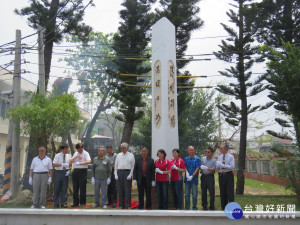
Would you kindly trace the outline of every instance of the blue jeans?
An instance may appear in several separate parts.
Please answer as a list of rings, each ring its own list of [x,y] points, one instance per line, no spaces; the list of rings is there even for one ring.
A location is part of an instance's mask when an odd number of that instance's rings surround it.
[[[183,199],[182,193],[183,191],[183,180],[180,180],[176,181],[171,181],[171,185],[173,194],[174,202],[174,208],[177,209],[181,210],[183,206],[182,207]]]
[[[159,209],[168,209],[168,181],[156,181],[156,190],[158,198],[159,204]]]
[[[189,210],[190,208],[190,192],[192,188],[192,198],[193,206],[193,210],[198,210],[197,205],[198,186],[198,184],[193,184],[189,182],[186,182],[185,187],[185,210]]]

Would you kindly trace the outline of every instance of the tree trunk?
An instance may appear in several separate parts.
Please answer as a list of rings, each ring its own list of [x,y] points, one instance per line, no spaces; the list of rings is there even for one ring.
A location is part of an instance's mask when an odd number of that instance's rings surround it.
[[[133,129],[134,121],[134,120],[130,118],[126,118],[125,124],[124,126],[121,142],[122,143],[126,142],[124,143],[130,144],[130,141]],[[135,107],[129,107],[128,111],[131,111],[131,114],[134,114],[135,112]]]
[[[245,167],[246,153],[247,133],[247,124],[248,120],[247,109],[247,101],[246,97],[243,101],[242,99],[242,105],[241,124],[240,143],[239,155],[238,160],[238,168],[237,177],[236,194],[239,195],[243,195],[244,193],[244,186],[245,182],[244,173]]]
[[[61,139],[62,137],[61,141],[61,144],[66,144],[68,139],[68,135],[65,133],[66,134],[62,135]]]
[[[293,21],[292,14],[293,16],[292,9],[292,0],[285,0],[284,3],[283,15],[283,19],[282,24],[283,22],[284,27],[289,27],[289,28],[293,27]],[[287,42],[293,43],[293,36],[294,30],[292,29],[287,29],[284,34],[285,38],[284,41]]]
[[[47,91],[47,87],[49,79],[51,64],[52,58],[52,54],[54,39],[56,32],[56,22],[57,14],[59,6],[59,0],[52,0],[51,2],[51,6],[50,6],[48,19],[50,20],[49,22],[49,26],[47,26],[45,36],[44,56],[45,70],[45,88]]]
[[[88,127],[85,138],[84,145],[85,150],[90,151],[90,147],[91,135],[95,124],[100,114],[103,110],[105,110],[105,108],[103,106],[103,104],[100,104],[97,109],[97,110]]]
[[[74,152],[74,147],[72,141],[70,133],[68,136],[68,142],[71,152],[72,155],[74,155],[75,151]]]
[[[236,194],[239,195],[243,195],[244,193],[244,186],[245,180],[244,175],[245,165],[246,153],[247,131],[248,114],[247,109],[247,100],[245,80],[244,54],[244,48],[243,50],[244,44],[243,45],[244,29],[244,14],[243,12],[244,0],[240,0],[239,3],[239,17],[240,21],[239,28],[239,43],[240,49],[239,47],[238,65],[238,69],[240,76],[240,87],[241,109],[241,126],[240,141],[240,145],[238,161],[238,168],[237,177]]]
[[[298,116],[293,116],[292,121],[294,126],[296,139],[299,152],[300,154],[300,120],[296,117]]]
[[[29,140],[29,144],[27,152],[27,156],[25,170],[23,177],[23,186],[22,190],[28,190],[33,191],[32,187],[29,183],[29,175],[31,163],[33,159],[37,154],[37,153],[34,148],[33,138],[30,136]]]

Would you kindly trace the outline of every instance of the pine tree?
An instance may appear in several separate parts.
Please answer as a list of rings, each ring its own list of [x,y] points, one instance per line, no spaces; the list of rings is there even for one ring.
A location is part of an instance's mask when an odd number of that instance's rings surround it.
[[[289,42],[292,44],[299,44],[300,40],[300,26],[299,28],[300,20],[299,14],[300,12],[300,0],[264,0],[260,2],[251,4],[254,10],[255,8],[257,15],[254,21],[256,28],[257,26],[258,31],[256,35],[258,41],[263,43],[269,46],[276,47],[282,47],[282,40],[285,42]]]
[[[150,71],[151,67],[139,60],[126,60],[126,56],[139,58],[142,57],[150,57],[146,53],[148,43],[150,39],[149,29],[153,23],[153,14],[150,12],[151,8],[151,4],[155,2],[155,0],[125,0],[122,4],[125,8],[120,11],[120,16],[122,20],[118,29],[118,33],[114,37],[113,50],[114,48],[117,57],[114,61],[117,67],[118,74],[110,71],[112,75],[118,79],[119,83],[115,85],[117,89],[117,93],[113,96],[120,102],[120,106],[119,111],[122,113],[117,118],[125,123],[123,132],[121,142],[125,142],[130,143],[130,140],[134,123],[138,119],[142,118],[143,114],[142,108],[146,105],[145,104],[142,99],[142,95],[147,91],[143,88],[126,87],[125,84],[136,84],[145,80],[137,77],[122,76],[121,74],[144,74]]]
[[[276,118],[275,121],[284,128],[294,127],[298,145],[300,141],[300,126],[299,124],[300,118],[297,114],[295,108],[297,109],[297,98],[294,94],[298,87],[298,70],[297,56],[299,56],[299,51],[296,46],[300,44],[300,16],[300,0],[263,0],[262,2],[252,4],[253,8],[257,11],[257,16],[254,22],[259,32],[256,35],[258,41],[266,45],[262,48],[262,52],[265,57],[269,59],[268,68],[266,79],[271,84],[268,88],[270,92],[269,96],[275,103],[274,108],[279,111],[292,118],[290,122],[290,119]],[[267,132],[277,137],[291,139],[291,136],[285,133],[268,130]],[[272,48],[277,48],[277,52]]]
[[[162,9],[156,9],[157,16],[157,20],[165,16],[175,26],[176,40],[176,58],[184,58],[192,32],[200,28],[203,24],[203,22],[198,16],[200,10],[197,5],[201,0],[160,0],[160,4],[162,7]],[[193,97],[192,89],[178,89],[177,91],[178,95],[177,96],[179,137],[180,148],[185,149],[187,148],[186,138],[188,134],[187,130],[189,129],[189,123],[187,119],[184,115],[189,108],[189,106]],[[177,76],[190,76],[189,71],[183,71],[184,67],[190,62],[188,61],[177,61]],[[180,78],[177,80],[178,86],[194,86],[194,82],[189,78]]]
[[[45,29],[44,51],[45,73],[45,86],[47,90],[47,87],[50,73],[53,49],[54,43],[58,43],[62,41],[64,35],[69,34],[75,35],[81,39],[86,41],[90,32],[92,28],[81,21],[83,21],[84,11],[87,6],[93,3],[93,0],[92,0],[86,5],[84,5],[82,0],[51,0],[51,2],[48,0],[30,0],[30,5],[20,10],[15,9],[15,13],[21,16],[26,16],[30,27],[37,29],[39,25]]]
[[[19,10],[15,9],[15,14],[22,16],[26,16],[30,27],[31,27],[37,30],[39,25],[45,29],[44,52],[45,74],[45,86],[47,90],[47,87],[50,73],[53,48],[54,43],[58,43],[61,42],[65,34],[73,34],[85,41],[92,28],[83,23],[82,22],[85,8],[93,2],[92,0],[85,6],[83,5],[82,0],[50,0],[30,0],[30,5]],[[29,149],[26,162],[26,167],[24,177],[24,182],[23,189],[31,189],[31,187],[28,183],[28,179],[31,162],[36,154],[35,149],[38,147],[34,145],[33,136],[30,136],[29,145]],[[46,146],[46,143],[42,144]]]
[[[235,66],[231,66],[225,71],[220,72],[220,74],[226,77],[236,79],[236,83],[231,83],[228,85],[219,85],[217,89],[224,94],[235,97],[236,102],[231,101],[229,105],[223,104],[219,106],[221,112],[225,117],[226,122],[233,126],[241,126],[239,152],[236,194],[240,195],[244,194],[244,176],[246,152],[247,131],[248,121],[248,115],[256,111],[265,109],[271,106],[271,103],[268,103],[264,106],[253,106],[247,103],[248,98],[256,95],[267,88],[260,82],[264,79],[264,75],[260,76],[255,79],[251,79],[252,75],[251,68],[256,61],[262,61],[254,57],[258,50],[258,47],[254,46],[253,41],[254,43],[253,35],[255,32],[252,25],[253,19],[255,16],[249,5],[252,0],[232,0],[237,4],[230,4],[237,9],[237,12],[230,9],[227,14],[231,22],[235,25],[237,30],[222,23],[223,28],[226,30],[230,37],[225,40],[227,41],[222,40],[221,50],[215,53],[216,57],[224,61],[231,63],[235,63]],[[240,107],[237,105],[239,100]]]

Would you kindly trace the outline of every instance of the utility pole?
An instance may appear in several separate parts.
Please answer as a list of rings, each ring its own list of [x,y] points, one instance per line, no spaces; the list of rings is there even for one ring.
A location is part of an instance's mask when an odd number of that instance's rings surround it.
[[[20,122],[13,121],[13,128],[12,133],[13,131],[12,140],[12,160],[11,167],[12,165],[11,172],[11,191],[12,199],[16,197],[18,193],[20,173],[20,132],[19,134],[20,126]],[[19,107],[20,103],[21,80],[21,32],[20,30],[16,30],[16,35],[15,58],[14,64],[13,87],[13,108]]]
[[[38,54],[39,74],[39,80],[38,84],[39,92],[40,94],[45,95],[45,73],[44,56],[44,31],[42,27],[40,26],[38,26]]]
[[[9,122],[9,127],[8,132],[6,149],[4,165],[5,165],[4,177],[3,184],[3,194],[10,190],[11,174],[11,166],[12,148],[12,139],[13,123],[11,119]],[[3,95],[7,95],[9,100],[8,101],[8,109],[10,109],[12,108],[13,100],[12,91],[2,91],[1,94]]]
[[[222,137],[221,130],[221,117],[220,110],[218,107],[218,130],[219,136],[218,134],[219,138],[219,140],[220,142]],[[217,100],[217,104],[220,105],[220,99],[221,99],[220,95],[218,95]]]

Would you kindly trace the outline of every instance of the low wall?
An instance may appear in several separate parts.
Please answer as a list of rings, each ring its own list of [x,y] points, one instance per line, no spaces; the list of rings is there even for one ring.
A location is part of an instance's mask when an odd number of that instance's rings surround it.
[[[232,220],[226,217],[223,211],[195,211],[153,210],[149,211],[145,210],[93,210],[71,209],[0,209],[0,225],[58,225],[62,224],[69,225],[84,225],[86,224],[91,225],[95,224],[100,225],[116,225],[120,224],[125,225],[156,225],[154,224],[165,225],[226,225],[230,224],[235,225],[250,225],[254,224],[259,225],[282,225],[282,223],[289,225],[300,224],[300,212],[294,213],[295,217],[294,219],[272,219],[268,218],[262,219],[256,219],[254,217],[247,219],[243,218],[239,220]]]
[[[264,174],[260,174],[254,173],[244,172],[244,174],[245,178],[259,181],[267,183],[270,183],[278,185],[286,185],[287,183],[287,179],[282,177],[268,175]],[[237,171],[234,171],[234,175],[237,176]]]

